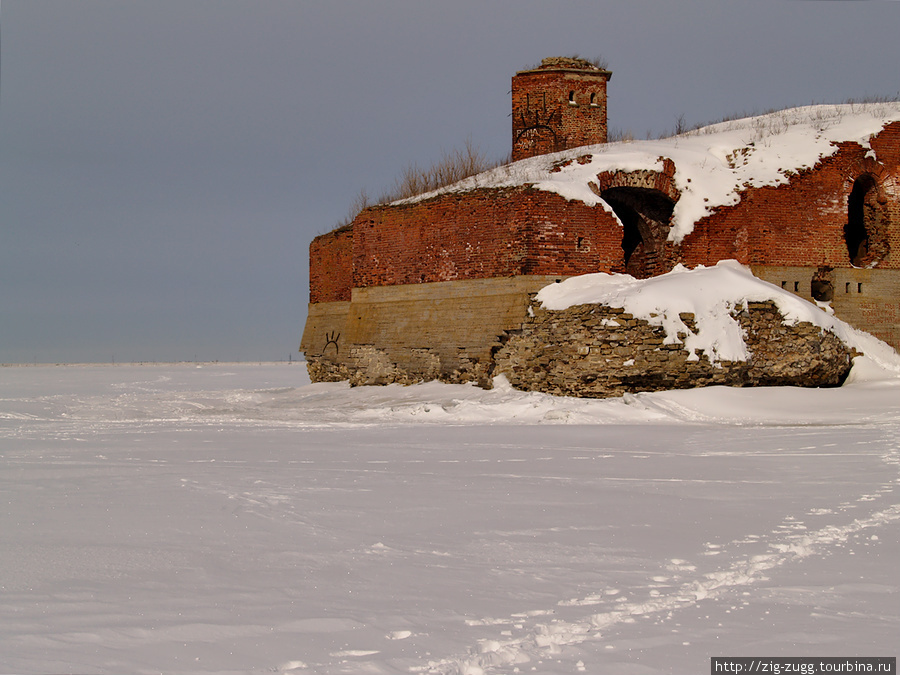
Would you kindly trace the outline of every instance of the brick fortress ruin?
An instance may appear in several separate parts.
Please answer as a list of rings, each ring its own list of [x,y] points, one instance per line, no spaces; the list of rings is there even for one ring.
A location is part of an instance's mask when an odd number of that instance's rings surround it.
[[[607,85],[612,73],[580,59],[553,58],[512,78],[512,164],[421,197],[366,208],[348,225],[315,238],[310,245],[310,304],[301,344],[312,381],[350,380],[354,384],[408,383],[433,379],[490,386],[491,378],[513,367],[528,369],[509,347],[534,328],[533,295],[542,287],[575,275],[599,272],[624,273],[643,279],[669,272],[678,264],[691,268],[732,258],[749,267],[755,276],[806,299],[830,303],[837,317],[899,348],[900,335],[900,121],[885,120],[862,143],[858,139],[833,141],[815,161],[787,172],[774,181],[745,180],[728,203],[710,206],[691,219],[684,215],[698,191],[678,153],[648,142],[607,144]],[[708,157],[727,171],[739,172],[761,149],[779,143],[777,134]],[[555,179],[599,166],[582,187],[587,199],[553,187]],[[654,156],[644,168],[629,161],[619,168],[603,159],[630,146]],[[599,393],[557,386],[554,392],[610,396],[621,390],[643,390],[639,376]],[[758,377],[752,383],[834,384],[831,372],[822,382]],[[691,386],[682,373],[663,386]],[[626,338],[619,347],[630,349],[633,342]],[[581,347],[565,358],[578,359]]]

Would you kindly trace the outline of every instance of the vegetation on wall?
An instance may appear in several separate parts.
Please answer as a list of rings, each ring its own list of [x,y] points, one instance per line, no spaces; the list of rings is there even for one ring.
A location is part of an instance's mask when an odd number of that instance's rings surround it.
[[[409,165],[395,181],[394,186],[375,199],[371,198],[365,189],[361,190],[351,203],[347,216],[337,227],[347,226],[365,208],[380,204],[385,204],[430,192],[452,184],[469,177],[509,163],[509,156],[498,160],[490,160],[468,139],[462,147],[446,153],[431,166],[424,168],[415,163]]]

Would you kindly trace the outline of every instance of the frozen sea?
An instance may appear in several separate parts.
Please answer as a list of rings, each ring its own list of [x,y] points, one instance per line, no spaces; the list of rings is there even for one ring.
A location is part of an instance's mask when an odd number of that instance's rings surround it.
[[[285,363],[0,367],[0,674],[199,673],[391,674],[574,673],[645,675],[709,672],[710,656],[897,656],[900,637],[900,378],[861,378],[837,390],[711,388],[590,401],[518,392],[498,381],[494,390],[443,384],[350,389],[346,384],[309,384],[303,365]]]

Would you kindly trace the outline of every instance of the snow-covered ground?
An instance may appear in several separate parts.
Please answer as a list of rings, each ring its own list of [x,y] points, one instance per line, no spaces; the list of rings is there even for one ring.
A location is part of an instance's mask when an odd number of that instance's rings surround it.
[[[900,378],[858,377],[839,390],[709,389],[629,396],[606,401],[568,399],[513,391],[500,382],[493,391],[439,384],[351,389],[344,384],[309,385],[301,364],[6,367],[0,376],[0,673],[614,673],[618,675],[708,672],[710,656],[897,656],[900,610]]]

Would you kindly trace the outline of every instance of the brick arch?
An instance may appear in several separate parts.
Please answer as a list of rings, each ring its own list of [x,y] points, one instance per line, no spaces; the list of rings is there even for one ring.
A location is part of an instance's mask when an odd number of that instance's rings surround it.
[[[615,212],[623,227],[622,244],[624,263],[624,271],[638,278],[645,278],[665,271],[666,245],[674,206],[680,195],[673,183],[674,163],[665,159],[663,171],[642,170],[605,172],[598,175],[597,184],[591,187]]]
[[[876,266],[890,254],[890,231],[893,224],[889,204],[888,196],[884,188],[885,182],[891,180],[890,173],[881,162],[870,156],[864,156],[851,163],[845,176],[846,212],[847,220],[844,226],[844,241],[846,245],[850,264],[856,267],[870,268]]]
[[[844,239],[847,246],[850,263],[856,267],[874,267],[890,254],[890,230],[891,222],[888,199],[882,184],[875,173],[866,172],[861,174],[851,183],[847,200],[847,221],[844,228]]]
[[[650,170],[624,171],[620,170],[603,172],[597,175],[597,184],[591,188],[599,195],[608,189],[619,187],[628,187],[654,190],[661,193],[670,199],[673,203],[678,201],[680,193],[674,185],[675,165],[671,159],[659,157],[663,165],[662,171]]]

